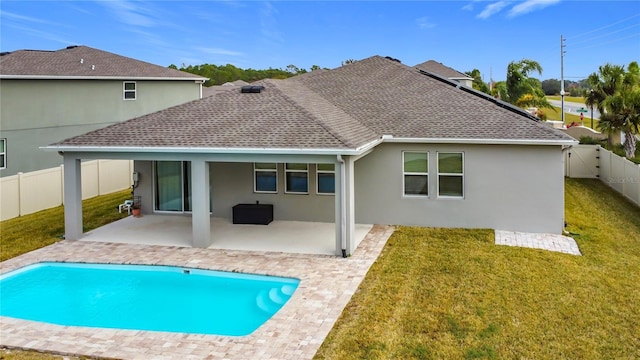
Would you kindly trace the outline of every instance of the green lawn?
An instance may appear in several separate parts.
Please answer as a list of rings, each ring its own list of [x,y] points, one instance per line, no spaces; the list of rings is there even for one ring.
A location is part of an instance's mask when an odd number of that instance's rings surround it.
[[[640,225],[640,209],[597,180],[566,179],[565,184],[566,215],[569,229],[577,242],[584,256],[575,256],[540,250],[493,245],[494,239],[492,230],[441,229],[401,227],[394,233],[316,355],[317,359],[621,359],[640,358]],[[24,216],[22,225],[6,230],[6,221],[1,223],[3,252],[12,251],[15,256],[25,250],[13,251],[20,243],[4,244],[7,233],[25,241],[31,237],[43,239],[34,248],[52,243],[61,232],[61,214],[52,214],[59,220],[35,219],[39,214]],[[100,197],[93,204],[85,203],[85,217],[93,206],[97,214],[116,213],[115,206],[129,196],[127,191],[110,200]],[[27,359],[47,360],[61,358],[32,352],[16,354],[0,350],[0,359],[16,360]]]
[[[60,240],[64,233],[64,219],[63,206],[54,208],[0,222],[0,227],[2,235],[0,245],[0,262],[19,255],[54,243]],[[117,206],[131,197],[131,190],[125,190],[118,192],[92,198],[83,201],[83,219],[84,231],[88,231],[126,216],[126,213],[121,214],[117,212]]]
[[[564,97],[565,101],[566,101],[578,103],[583,103],[584,105],[585,98],[583,97],[578,97],[566,96]],[[561,100],[561,96],[557,95],[559,96],[546,96],[547,99],[552,100]]]
[[[566,213],[568,225],[584,256],[575,256],[540,250],[493,245],[493,231],[401,227],[394,234],[316,355],[316,359],[587,359],[640,358],[640,217],[640,208],[630,203],[597,180],[566,179]]]

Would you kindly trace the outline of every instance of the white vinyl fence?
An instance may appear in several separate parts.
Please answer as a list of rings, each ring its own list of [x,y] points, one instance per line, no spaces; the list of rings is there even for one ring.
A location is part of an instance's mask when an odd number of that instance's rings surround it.
[[[640,165],[636,164],[605,149],[598,145],[576,145],[565,152],[565,176],[573,178],[598,178],[605,183],[629,199],[636,204],[640,206]]]
[[[63,205],[63,178],[64,174],[63,165],[59,167],[52,168],[0,178],[0,221],[58,206]],[[85,199],[126,189],[131,186],[131,176],[133,169],[133,162],[129,160],[94,160],[82,162],[82,197]]]

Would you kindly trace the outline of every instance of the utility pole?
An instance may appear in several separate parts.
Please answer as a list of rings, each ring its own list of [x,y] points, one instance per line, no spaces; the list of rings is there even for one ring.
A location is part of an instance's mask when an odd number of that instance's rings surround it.
[[[564,55],[565,51],[564,49],[566,45],[564,44],[565,40],[561,34],[560,43],[560,47],[561,69],[561,89],[560,93],[561,97],[561,120],[563,125],[565,121],[564,104],[564,98],[565,94],[564,85],[564,70],[563,72],[564,64]]]

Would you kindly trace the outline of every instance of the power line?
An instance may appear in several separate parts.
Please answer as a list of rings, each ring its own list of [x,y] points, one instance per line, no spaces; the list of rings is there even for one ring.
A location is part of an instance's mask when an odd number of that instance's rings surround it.
[[[601,38],[606,37],[613,34],[618,33],[622,31],[628,30],[628,29],[640,26],[640,22],[636,24],[632,25],[607,33],[594,37],[573,43],[573,45],[588,42]]]
[[[625,37],[617,38],[613,40],[606,42],[601,42],[587,46],[579,47],[571,50],[581,50],[593,48],[617,42],[631,38],[640,38],[640,33],[636,34],[633,34]]]
[[[573,39],[581,37],[610,27],[629,20],[634,18],[640,16],[640,13],[639,13],[629,17],[610,24],[604,26],[599,28],[582,33],[569,38],[569,40],[573,40]]]

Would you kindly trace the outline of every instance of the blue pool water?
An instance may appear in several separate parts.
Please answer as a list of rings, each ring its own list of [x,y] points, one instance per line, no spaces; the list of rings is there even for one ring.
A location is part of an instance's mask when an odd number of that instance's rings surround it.
[[[275,314],[293,294],[299,283],[297,279],[162,266],[81,264],[71,263],[39,263],[22,268],[0,276],[0,315],[10,317],[63,325],[221,335],[240,336],[250,334]]]

